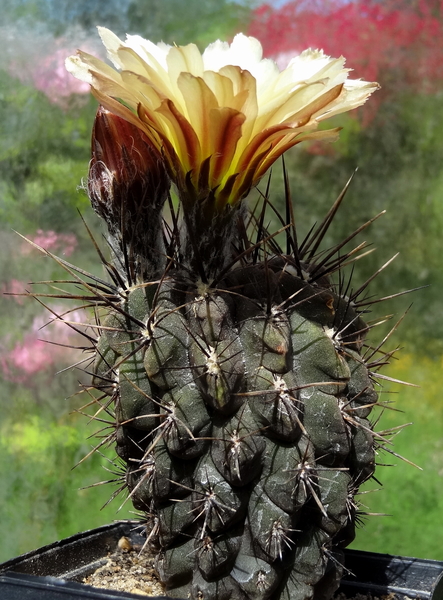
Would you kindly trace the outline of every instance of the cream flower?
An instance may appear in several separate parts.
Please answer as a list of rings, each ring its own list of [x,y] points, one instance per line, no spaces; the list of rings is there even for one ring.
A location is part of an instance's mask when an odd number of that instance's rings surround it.
[[[244,197],[278,157],[290,147],[309,139],[335,139],[339,129],[317,131],[318,124],[326,118],[359,107],[379,85],[348,78],[349,69],[344,68],[345,58],[333,59],[318,50],[307,50],[293,59],[285,70],[280,71],[274,61],[262,58],[262,47],[257,39],[239,33],[230,44],[219,41],[210,44],[202,54],[194,44],[183,46],[170,46],[163,43],[155,44],[138,36],[128,36],[125,43],[107,29],[99,28],[100,35],[115,69],[82,51],[66,60],[67,69],[79,79],[90,84],[94,95],[105,108],[139,127],[164,157],[166,165],[183,201],[212,198],[216,207],[221,209],[227,204],[234,204]]]

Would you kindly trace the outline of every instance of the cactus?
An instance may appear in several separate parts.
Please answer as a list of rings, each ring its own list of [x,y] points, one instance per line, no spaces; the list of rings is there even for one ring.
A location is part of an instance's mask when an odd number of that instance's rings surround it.
[[[343,290],[331,283],[329,274],[351,258],[352,252],[338,256],[335,252],[324,262],[324,255],[311,252],[325,229],[322,224],[293,256],[252,241],[271,237],[260,228],[238,254],[243,256],[212,287],[190,277],[188,270],[178,263],[170,267],[158,280],[136,283],[119,292],[118,299],[107,302],[96,347],[94,386],[110,398],[115,409],[115,438],[117,453],[127,466],[125,480],[133,505],[147,517],[148,544],[157,554],[157,570],[170,596],[212,599],[233,598],[281,599],[328,598],[337,587],[343,570],[342,548],[353,540],[358,510],[355,496],[360,485],[374,474],[377,439],[368,416],[378,402],[372,366],[361,356],[368,327],[361,317],[357,295],[345,296]],[[180,255],[174,230],[166,246],[167,255]],[[328,223],[342,196],[323,222]]]
[[[364,252],[364,242],[348,252],[342,248],[375,219],[371,220],[331,250],[319,248],[345,195],[347,185],[327,215],[302,241],[298,239],[288,188],[284,208],[276,212],[282,227],[274,233],[265,228],[265,213],[271,205],[266,194],[260,210],[250,210],[243,199],[277,157],[301,140],[334,137],[337,130],[315,132],[319,120],[362,104],[377,85],[348,80],[342,59],[331,59],[320,52],[306,51],[281,74],[271,62],[252,58],[259,42],[239,35],[230,47],[218,41],[201,56],[195,46],[173,48],[130,37],[126,44],[105,30],[100,32],[118,72],[83,53],[67,62],[69,70],[89,83],[101,104],[95,121],[88,189],[93,207],[107,224],[112,260],[99,253],[110,280],[93,277],[58,259],[85,289],[85,298],[96,310],[96,336],[92,336],[93,382],[98,410],[112,415],[111,432],[100,444],[113,444],[125,466],[122,484],[146,522],[147,546],[156,553],[157,570],[169,596],[200,600],[295,600],[331,598],[343,572],[343,548],[353,540],[359,511],[356,495],[361,484],[373,476],[377,449],[386,445],[385,435],[373,431],[370,414],[377,401],[378,348],[370,350],[365,339],[369,329],[362,317],[369,304],[362,299],[367,284],[353,292],[341,271]],[[229,57],[239,45],[249,62],[215,67],[217,52]],[[282,89],[282,95],[271,109],[271,95],[260,105],[260,96]],[[170,197],[170,180],[177,187],[178,203]],[[272,73],[268,91],[262,79]]]

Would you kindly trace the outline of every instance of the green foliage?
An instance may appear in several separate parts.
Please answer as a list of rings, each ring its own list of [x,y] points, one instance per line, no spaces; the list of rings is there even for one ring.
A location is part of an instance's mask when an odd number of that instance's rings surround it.
[[[81,458],[90,450],[90,446],[85,440],[92,432],[82,417],[66,417],[56,420],[48,414],[29,414],[29,403],[28,414],[23,418],[12,421],[3,419],[0,432],[0,476],[2,483],[0,494],[1,515],[0,530],[2,541],[0,552],[0,562],[22,553],[89,528],[94,528],[118,518],[130,518],[127,508],[116,514],[117,509],[124,499],[117,500],[100,513],[100,509],[108,500],[112,491],[109,485],[91,489],[81,489],[97,482],[100,467],[114,468],[107,460],[96,455],[85,463],[72,470]],[[114,477],[102,471],[104,481]]]
[[[249,2],[241,3],[234,0],[187,0],[185,11],[182,0],[150,0],[146,2],[132,2],[128,11],[128,22],[130,30],[138,32],[149,39],[171,43],[184,44],[194,42],[203,47],[217,39],[226,39],[247,26],[250,13]]]
[[[80,25],[84,29],[93,29],[98,25],[106,26],[114,30],[120,30],[127,22],[125,18],[125,14],[131,4],[131,0],[78,0],[74,3],[69,0],[37,0],[40,17],[49,25],[56,35],[62,35],[66,29],[74,24]]]
[[[118,34],[137,33],[153,41],[182,44],[193,42],[204,46],[218,38],[224,39],[247,27],[252,6],[257,3],[253,0],[240,1],[234,0],[188,0],[185,7],[182,0],[78,0],[74,2],[68,0],[5,0],[4,14],[12,20],[19,19],[26,22],[41,23],[57,36],[65,34],[68,28],[78,25],[87,30],[93,30],[97,25],[106,26]]]
[[[370,516],[365,519],[365,526],[359,531],[353,547],[370,551],[432,559],[443,560],[443,553],[440,533],[443,529],[443,442],[441,434],[443,419],[443,405],[441,401],[441,359],[432,360],[412,354],[399,356],[399,362],[387,371],[390,376],[418,384],[420,388],[403,387],[395,386],[394,408],[403,412],[403,423],[414,422],[395,437],[393,450],[421,467],[421,471],[384,452],[378,458],[378,462],[396,466],[387,467],[379,466],[376,475],[383,485],[381,491],[365,494],[359,497],[369,513],[381,513],[389,516]],[[397,426],[400,421],[398,412],[386,410],[378,426],[379,430]],[[373,483],[369,488],[379,487]],[[383,400],[391,399],[386,395]]]
[[[56,35],[63,35],[69,26],[78,25],[84,28],[93,28],[98,24],[115,29],[123,29],[126,23],[125,14],[130,4],[130,0],[86,0],[74,2],[67,0],[4,0],[2,7],[4,16],[11,21],[19,20],[27,23],[42,24]]]
[[[79,193],[78,186],[88,171],[90,126],[95,109],[95,103],[92,99],[84,106],[72,108],[69,114],[50,102],[44,94],[2,72],[0,79],[0,121],[2,125],[0,133],[0,217],[3,227],[12,227],[24,233],[35,231],[37,227],[62,231],[75,229],[79,220],[76,216],[76,209],[89,210],[89,204],[85,195]]]
[[[22,18],[33,19],[38,19],[41,14],[41,3],[37,0],[3,0],[2,7],[3,16],[8,20],[17,20]]]

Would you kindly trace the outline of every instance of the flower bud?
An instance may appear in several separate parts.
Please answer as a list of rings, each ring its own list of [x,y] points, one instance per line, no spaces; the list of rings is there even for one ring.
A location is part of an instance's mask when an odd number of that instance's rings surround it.
[[[149,218],[153,209],[157,210],[163,206],[169,187],[169,182],[161,157],[138,127],[100,106],[97,112],[92,133],[92,157],[89,170],[88,189],[92,205],[95,211],[107,221],[112,233],[122,227],[122,219],[129,226],[128,219],[137,221]]]
[[[90,163],[88,181],[88,190],[91,203],[94,209],[106,222],[114,249],[118,248],[138,260],[142,259],[146,262],[158,248],[162,234],[162,209],[167,196],[170,184],[162,158],[141,130],[131,123],[100,106],[97,112],[92,133],[92,158]]]

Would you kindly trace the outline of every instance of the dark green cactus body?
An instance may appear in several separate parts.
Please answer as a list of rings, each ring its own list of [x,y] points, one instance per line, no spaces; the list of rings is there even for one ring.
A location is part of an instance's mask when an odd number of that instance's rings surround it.
[[[157,282],[130,287],[119,311],[109,313],[96,347],[95,384],[109,394],[114,394],[118,453],[127,462],[127,482],[134,505],[151,516],[150,542],[158,553],[157,568],[169,594],[176,597],[190,595],[194,600],[296,600],[328,598],[336,588],[342,572],[340,546],[353,538],[355,513],[353,497],[359,485],[374,473],[374,440],[368,415],[378,399],[366,366],[360,355],[366,326],[347,300],[338,296],[325,276],[313,282],[297,274],[289,257],[281,256],[259,263],[235,266],[214,287],[190,283],[190,278],[173,269]]]

